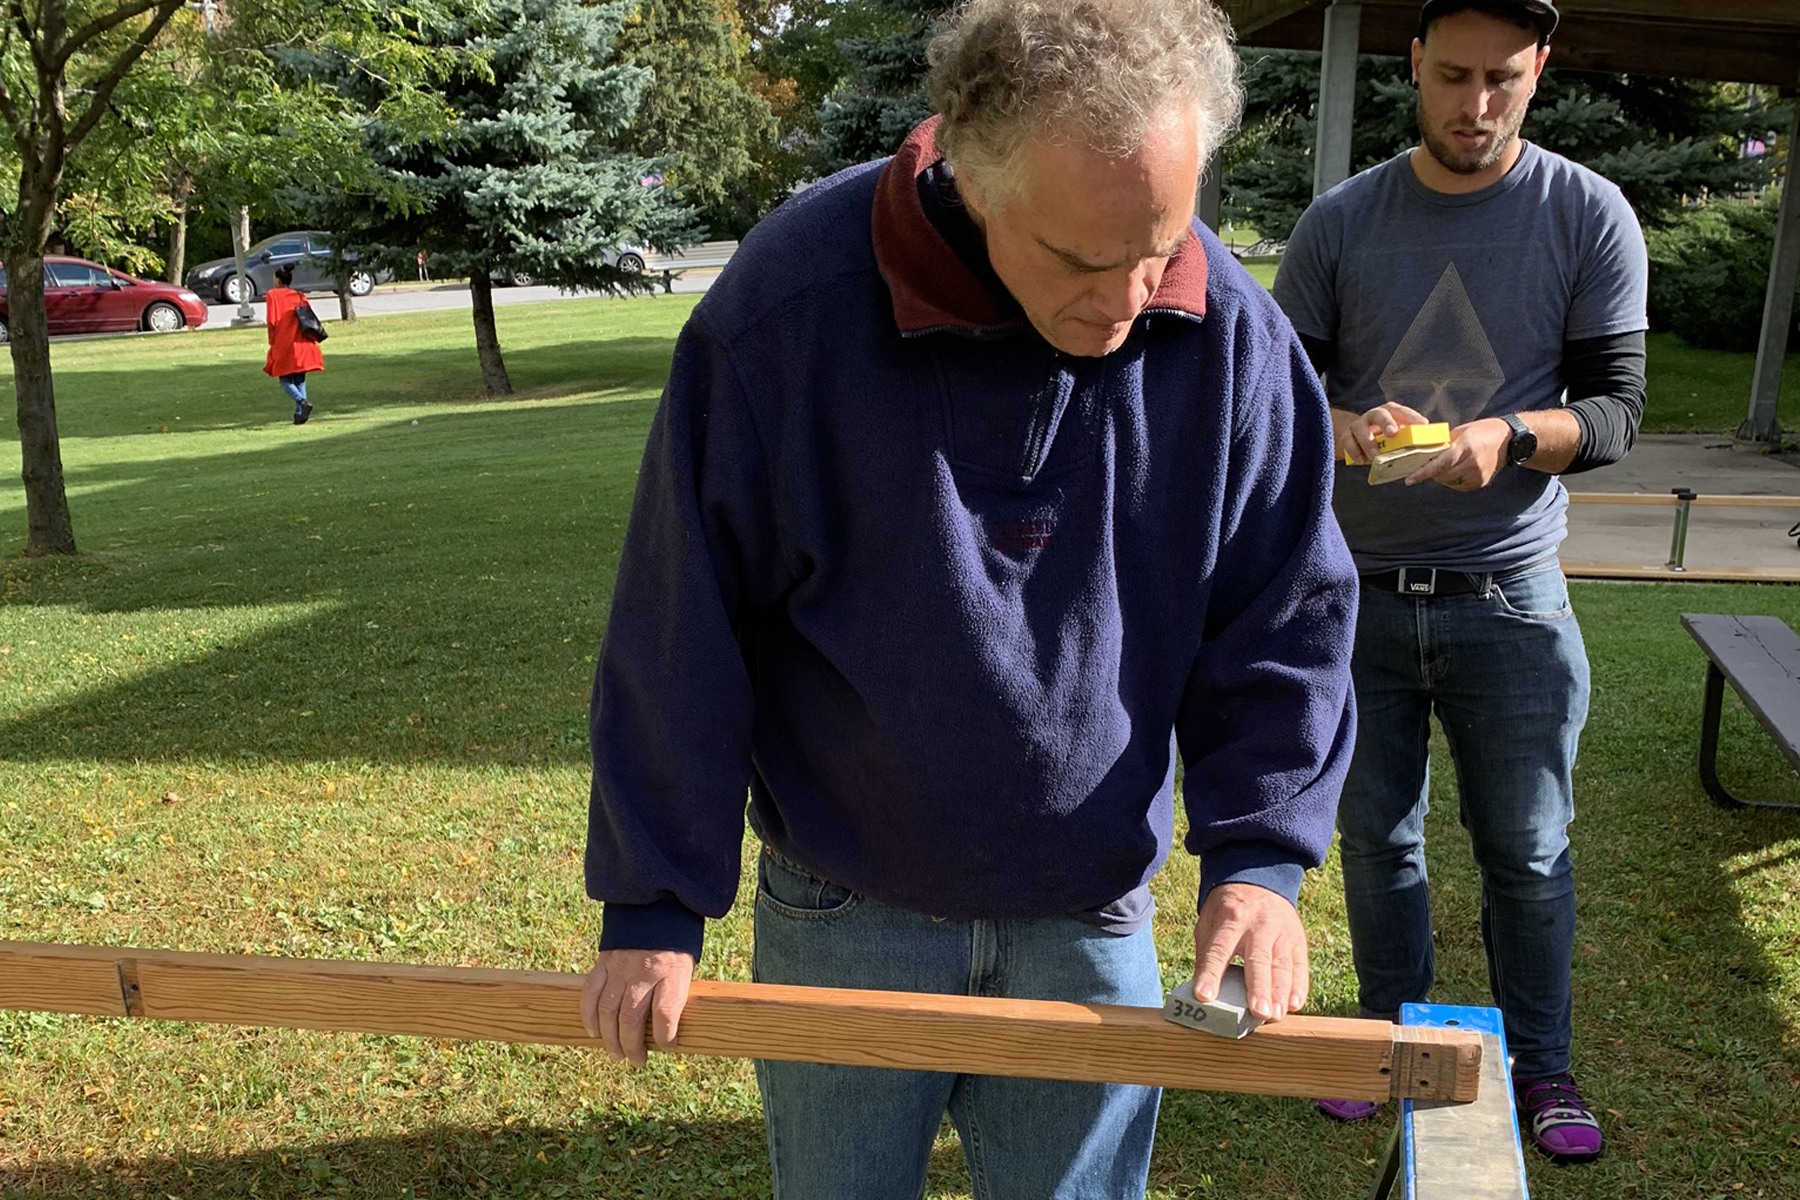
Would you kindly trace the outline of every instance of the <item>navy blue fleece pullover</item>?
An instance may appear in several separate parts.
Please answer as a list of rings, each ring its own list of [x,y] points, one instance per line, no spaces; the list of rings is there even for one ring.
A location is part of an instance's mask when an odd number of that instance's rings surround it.
[[[1244,879],[1295,898],[1303,869],[1326,853],[1353,735],[1348,671],[1356,576],[1329,509],[1331,446],[1324,398],[1288,323],[1263,291],[1198,223],[1123,347],[1101,359],[1064,356],[1039,338],[990,272],[939,161],[927,122],[893,161],[851,169],[792,199],[754,230],[686,323],[646,449],[598,667],[592,714],[594,769],[585,869],[588,894],[605,902],[601,947],[700,949],[703,919],[726,913],[738,887],[744,812],[770,847],[821,876],[881,901],[943,918],[1069,915],[1123,931],[1149,916],[1146,883],[1170,851],[1176,750],[1186,765],[1187,849],[1201,857],[1202,890]]]

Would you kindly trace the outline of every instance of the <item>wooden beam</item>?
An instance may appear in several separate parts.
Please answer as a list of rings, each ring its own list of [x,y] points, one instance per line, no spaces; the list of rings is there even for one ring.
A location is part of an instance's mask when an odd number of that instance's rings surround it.
[[[1731,24],[1700,15],[1689,21],[1602,15],[1566,11],[1553,42],[1550,66],[1560,69],[1661,75],[1792,87],[1800,82],[1800,14],[1791,9],[1758,23]],[[1406,55],[1416,31],[1418,6],[1410,2],[1398,6],[1375,0],[1363,0],[1360,42],[1364,54]],[[1245,46],[1290,49],[1321,49],[1323,8],[1307,8],[1238,32]]]
[[[1724,568],[1688,567],[1680,571],[1670,570],[1668,566],[1565,560],[1560,564],[1564,575],[1572,579],[1653,580],[1676,582],[1709,582],[1787,584],[1800,583],[1800,569],[1786,568]]]
[[[1688,502],[1697,507],[1757,508],[1800,508],[1800,497],[1773,495],[1697,495]],[[1592,504],[1669,507],[1681,503],[1681,498],[1671,493],[1618,493],[1570,492],[1571,503]]]
[[[1237,1040],[1214,1037],[1164,1021],[1161,1010],[1037,1001],[695,981],[675,1053],[1152,1085],[1287,1096],[1472,1101],[1478,1092],[1481,1040],[1474,1033],[1337,1018],[1293,1016]],[[217,1023],[596,1047],[579,1022],[580,975],[0,942],[0,1009],[25,1009]],[[118,989],[121,976],[136,980],[128,1003]]]
[[[1224,0],[1220,5],[1240,39],[1246,34],[1309,7],[1322,9],[1330,0]]]
[[[1576,4],[1565,4],[1564,9],[1577,9],[1581,18],[1604,16],[1630,18],[1648,18],[1699,25],[1728,23],[1800,25],[1800,21],[1777,0],[1576,0]]]

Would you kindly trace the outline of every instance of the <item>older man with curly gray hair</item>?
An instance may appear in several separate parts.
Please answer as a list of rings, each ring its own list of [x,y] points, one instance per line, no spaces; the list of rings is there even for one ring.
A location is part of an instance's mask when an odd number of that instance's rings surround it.
[[[1192,214],[1201,163],[1235,123],[1240,101],[1228,28],[1207,0],[971,0],[932,43],[930,89],[939,110],[890,159],[853,168],[805,191],[755,229],[687,322],[647,447],[595,683],[587,887],[605,911],[582,1011],[612,1053],[636,1062],[675,1039],[707,918],[723,917],[736,896],[745,812],[758,839],[754,974],[761,982],[1157,1006],[1163,997],[1148,885],[1174,843],[1176,753],[1185,764],[1186,850],[1201,860],[1194,933],[1196,991],[1210,1000],[1233,958],[1244,960],[1250,1009],[1272,1021],[1306,1002],[1307,939],[1293,906],[1304,870],[1324,857],[1352,734],[1348,665],[1355,573],[1329,512],[1330,428],[1315,376],[1275,305]],[[1159,1095],[1150,1088],[762,1061],[757,1065],[776,1197],[914,1200],[945,1114],[956,1125],[978,1198],[1128,1198],[1145,1190]]]

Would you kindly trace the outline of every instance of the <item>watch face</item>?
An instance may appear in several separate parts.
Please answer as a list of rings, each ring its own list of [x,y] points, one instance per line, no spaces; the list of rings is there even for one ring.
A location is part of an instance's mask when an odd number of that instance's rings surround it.
[[[1514,431],[1509,447],[1508,455],[1510,463],[1517,465],[1524,463],[1535,454],[1537,447],[1537,437],[1517,415],[1510,415],[1505,418]]]

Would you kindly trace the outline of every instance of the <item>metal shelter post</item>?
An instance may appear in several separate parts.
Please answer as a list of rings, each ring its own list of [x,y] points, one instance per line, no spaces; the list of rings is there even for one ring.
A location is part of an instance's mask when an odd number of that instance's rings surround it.
[[[1796,104],[1794,121],[1788,133],[1788,155],[1752,388],[1747,418],[1737,432],[1737,440],[1772,444],[1780,440],[1777,408],[1785,350],[1792,321],[1796,283],[1800,278],[1800,189],[1795,180],[1800,171],[1800,104]]]
[[[1197,193],[1196,212],[1203,224],[1216,233],[1220,230],[1220,223],[1223,162],[1221,148],[1215,150],[1207,163],[1203,165]]]
[[[1349,177],[1356,73],[1360,34],[1361,5],[1351,0],[1336,0],[1325,10],[1313,188],[1316,197]]]

